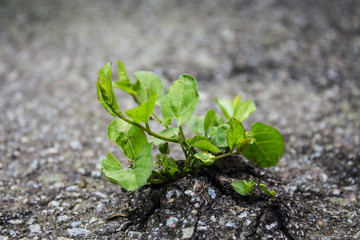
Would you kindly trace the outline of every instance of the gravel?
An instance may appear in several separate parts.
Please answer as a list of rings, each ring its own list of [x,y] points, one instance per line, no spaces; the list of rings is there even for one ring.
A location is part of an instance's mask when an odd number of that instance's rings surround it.
[[[265,239],[358,239],[360,235],[359,223],[360,143],[360,35],[359,2],[354,0],[336,1],[283,1],[279,0],[239,1],[170,1],[160,0],[148,2],[138,0],[110,1],[36,1],[4,0],[0,9],[0,150],[0,239],[168,239],[205,239],[210,237],[244,239],[248,236],[261,236]],[[110,151],[117,155],[124,165],[128,164],[117,146],[107,139],[106,128],[111,119],[97,101],[95,86],[99,69],[107,62],[114,62],[121,59],[130,73],[140,70],[152,70],[162,77],[167,88],[182,73],[192,74],[198,80],[200,101],[195,114],[203,114],[210,108],[220,111],[214,104],[214,97],[233,97],[239,94],[256,102],[257,110],[244,125],[248,129],[256,120],[279,128],[285,139],[285,154],[277,166],[264,171],[248,166],[254,171],[234,173],[236,178],[253,176],[275,189],[280,199],[274,206],[282,206],[283,211],[269,207],[268,199],[260,193],[255,203],[234,195],[227,186],[233,179],[229,170],[211,182],[206,175],[183,179],[163,190],[162,203],[153,199],[140,209],[148,219],[128,217],[108,218],[117,214],[124,215],[132,205],[154,194],[154,190],[147,187],[130,197],[117,186],[110,183],[101,174],[100,160]],[[119,93],[120,107],[126,109],[134,106],[130,97]],[[204,192],[196,192],[192,184],[195,180],[204,184]],[[175,149],[174,158],[182,159],[181,153]],[[216,209],[206,212],[211,201]],[[187,199],[181,205],[177,199]],[[248,163],[241,161],[240,168]],[[284,222],[288,217],[289,225]]]

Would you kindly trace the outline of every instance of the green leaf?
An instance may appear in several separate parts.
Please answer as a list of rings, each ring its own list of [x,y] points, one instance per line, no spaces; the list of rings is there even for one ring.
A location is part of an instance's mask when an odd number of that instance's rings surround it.
[[[226,135],[230,127],[228,124],[222,124],[222,125],[217,127],[216,132],[217,133],[210,138],[210,142],[219,148],[228,147],[228,143],[227,140]]]
[[[109,171],[113,171],[122,170],[122,167],[119,161],[110,153],[108,153],[107,158],[103,159],[102,164],[103,167]]]
[[[131,88],[133,87],[131,86],[130,86],[124,82],[120,81],[113,81],[112,84],[113,87],[118,88],[130,94],[137,94],[137,92]]]
[[[220,107],[226,119],[228,119],[232,117],[234,113],[234,107],[232,102],[228,99],[215,99],[216,102]]]
[[[240,144],[240,143],[245,137],[245,132],[246,132],[243,126],[240,121],[235,118],[232,118],[226,123],[230,125],[230,127],[227,133],[226,132],[226,137],[228,141],[228,145],[231,151],[235,148],[239,148]]]
[[[131,126],[127,134],[123,132],[120,133],[118,137],[115,141],[115,143],[121,147],[125,155],[129,158],[133,160],[134,160],[137,155],[140,151],[146,144],[147,142],[145,134],[143,130],[135,126]]]
[[[134,83],[133,88],[136,92],[136,94],[138,98],[134,97],[135,102],[139,104],[141,104],[143,102],[148,100],[148,95],[144,84],[139,80],[138,80]]]
[[[190,146],[194,146],[192,145],[199,141],[202,140],[209,140],[205,137],[200,135],[197,135],[192,138],[188,138],[186,141],[186,143]]]
[[[239,95],[235,97],[232,102],[232,104],[236,109],[236,107],[241,101],[242,97],[243,96]]]
[[[203,151],[209,151],[214,153],[218,153],[221,152],[221,151],[207,140],[201,140],[197,142],[193,145],[193,146]]]
[[[238,119],[241,123],[242,122],[247,119],[250,115],[252,113],[255,111],[256,111],[256,105],[250,100],[245,100],[241,102],[235,107],[234,113],[234,117]]]
[[[122,169],[122,167],[119,161],[110,153],[108,153],[107,158],[104,158],[101,163],[102,167],[102,170],[105,176],[112,182],[116,184],[117,184],[117,180],[111,177],[107,176],[108,175],[104,173],[106,172],[110,172],[121,171]]]
[[[189,145],[197,148],[201,150],[202,151],[209,151],[215,153],[219,153],[220,151],[217,147],[212,144],[211,143],[206,137],[202,136],[196,136],[193,138],[186,142],[189,144]]]
[[[247,149],[245,148],[255,140],[252,138],[245,138],[241,140],[239,146],[237,148],[237,152],[239,153],[243,152],[244,149]]]
[[[107,103],[105,103],[104,99],[103,99],[99,83],[97,83],[97,92],[98,100],[108,113],[109,113],[113,116],[117,116],[116,115]]]
[[[251,179],[250,178],[250,182],[248,182],[245,180],[240,181],[236,181],[231,184],[236,192],[241,195],[244,196],[251,196],[252,194],[253,188],[256,183]]]
[[[199,116],[192,116],[191,118],[186,124],[189,128],[190,130],[196,134],[200,135],[204,133],[204,118],[203,116],[197,117]]]
[[[119,133],[124,132],[128,130],[132,125],[119,118],[115,119],[108,125],[107,134],[108,132],[108,138],[111,140],[116,140],[116,138],[121,134]]]
[[[197,83],[195,79],[190,75],[184,74],[179,77],[179,80],[175,81],[173,85],[169,88],[161,103],[161,111],[163,116],[162,125],[166,126],[170,125],[173,118],[177,118],[177,126],[180,126],[188,120],[190,119],[198,103],[199,96],[197,90]]]
[[[212,132],[210,131],[209,131],[211,127],[218,126],[224,123],[223,119],[219,115],[215,113],[215,111],[210,109],[205,116],[204,121],[204,126],[205,136],[212,136],[208,134]]]
[[[168,128],[160,132],[160,135],[171,138],[177,135],[177,132],[179,132],[179,129],[177,128]],[[151,143],[158,146],[159,145],[163,143],[165,143],[165,141],[154,137],[152,135],[151,138],[150,143]]]
[[[259,186],[262,190],[262,192],[268,195],[272,198],[274,198],[275,194],[275,191],[271,191],[266,188],[265,184],[261,184],[263,183],[259,184]]]
[[[170,151],[169,147],[168,142],[166,142],[159,145],[159,152],[163,154],[169,154],[170,152]]]
[[[130,78],[129,78],[126,70],[122,62],[120,61],[118,61],[118,66],[119,78],[120,82],[122,82],[124,86],[131,87],[132,85]]]
[[[160,105],[161,100],[163,96],[164,90],[163,84],[162,83],[160,79],[155,73],[148,71],[137,71],[139,72],[135,72],[133,75],[138,81],[142,82],[143,86],[146,88],[147,88],[151,89],[157,93],[156,101],[156,105]]]
[[[127,170],[122,169],[120,163],[114,158],[108,155],[108,158],[102,161],[102,170],[105,176],[111,181],[118,184],[122,187],[128,191],[133,191],[148,183],[147,181],[151,174],[152,170],[152,145],[147,143],[141,150],[138,154],[135,159],[134,164],[132,169],[125,169]]]
[[[138,123],[142,122],[147,123],[153,111],[155,104],[156,96],[156,92],[150,89],[148,89],[149,95],[150,96],[148,101],[141,104],[136,108],[129,110],[125,111],[126,115],[130,117],[133,120]]]
[[[178,166],[175,161],[171,156],[170,158],[166,155],[164,154],[163,153],[159,159],[159,160],[164,169],[163,170],[164,172],[168,172],[171,177],[174,173],[181,171],[178,168]]]
[[[279,161],[284,151],[284,144],[283,139],[281,135],[278,130],[267,125],[262,123],[257,122],[251,127],[251,131],[254,135],[254,139],[253,143],[248,145],[246,149],[243,151],[243,155],[251,161],[257,164],[261,167],[268,167],[275,166]]]
[[[197,153],[193,156],[196,158],[201,160],[205,165],[209,166],[213,164],[215,160],[215,156],[209,153],[205,152],[200,152],[202,153]]]
[[[120,115],[122,114],[120,109],[117,103],[115,95],[113,91],[112,85],[111,74],[111,63],[108,63],[101,69],[98,76],[97,89],[98,100],[109,113],[114,116],[116,115]]]

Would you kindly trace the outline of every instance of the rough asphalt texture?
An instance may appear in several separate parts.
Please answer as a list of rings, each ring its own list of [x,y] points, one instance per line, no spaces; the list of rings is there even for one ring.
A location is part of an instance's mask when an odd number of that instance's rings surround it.
[[[33,1],[1,0],[0,6],[0,239],[168,239],[205,239],[209,237],[232,239],[264,238],[291,239],[360,239],[360,185],[360,152],[360,1],[283,1],[279,0],[239,1],[188,1],[94,1]],[[254,121],[260,121],[278,128],[284,136],[286,147],[285,153],[278,166],[263,171],[255,168],[241,176],[259,178],[278,190],[279,200],[271,206],[262,194],[253,202],[231,194],[224,181],[235,180],[226,176],[208,180],[206,174],[193,178],[187,178],[168,187],[164,193],[166,198],[153,204],[146,225],[124,217],[107,221],[106,217],[128,209],[141,198],[134,196],[132,204],[119,187],[110,183],[100,174],[100,159],[110,151],[120,156],[120,149],[106,138],[106,126],[112,120],[97,101],[95,86],[99,69],[106,63],[122,59],[130,73],[139,70],[152,70],[159,74],[168,86],[182,73],[192,74],[198,80],[200,99],[197,113],[202,114],[209,108],[215,108],[213,97],[233,97],[240,93],[246,98],[254,100],[258,109],[245,124],[248,129]],[[166,210],[175,208],[170,203],[184,199],[195,205],[186,205],[189,209]],[[118,94],[120,106],[125,109],[133,106],[129,97]],[[195,204],[204,199],[211,204],[214,218],[205,211],[205,203]],[[136,195],[149,196],[149,188],[145,188]],[[206,190],[204,194],[197,192],[200,183]],[[272,223],[267,216],[277,216]]]

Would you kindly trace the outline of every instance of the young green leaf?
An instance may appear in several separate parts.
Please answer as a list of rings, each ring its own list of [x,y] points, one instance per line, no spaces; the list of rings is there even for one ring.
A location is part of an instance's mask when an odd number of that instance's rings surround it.
[[[274,198],[275,194],[275,191],[271,191],[266,188],[265,184],[259,184],[259,186],[262,190],[262,192],[268,195],[272,198]]]
[[[135,159],[134,164],[132,169],[125,169],[127,170],[122,169],[120,164],[112,155],[108,157],[102,161],[102,170],[104,174],[111,182],[116,183],[128,191],[133,191],[148,183],[147,181],[151,174],[152,170],[152,145],[147,143],[141,150],[138,154]]]
[[[241,123],[242,122],[247,119],[250,115],[252,113],[255,111],[256,111],[256,105],[250,100],[245,100],[241,102],[235,107],[234,113],[234,117],[238,119]]]
[[[116,113],[114,113],[110,106],[106,103],[105,102],[102,96],[102,95],[99,83],[97,83],[97,92],[98,100],[108,113],[109,113],[113,116],[116,116]]]
[[[133,96],[134,100],[137,104],[141,104],[143,102],[148,100],[148,96],[145,85],[139,80],[138,80],[134,83],[133,88],[136,92],[136,96]]]
[[[256,183],[251,179],[250,180],[248,183],[246,180],[238,181],[236,181],[231,184],[236,192],[241,195],[244,196],[251,196],[252,194],[253,188]]]
[[[203,116],[197,117],[199,116],[192,116],[191,118],[186,124],[193,133],[200,135],[204,133],[204,118]]]
[[[238,95],[233,99],[232,104],[232,105],[236,108],[237,105],[241,102],[242,96],[240,95]]]
[[[130,94],[136,94],[138,93],[134,90],[133,89],[131,85],[130,86],[124,82],[120,81],[113,81],[112,84],[113,87],[116,88],[120,89]]]
[[[139,128],[135,126],[131,126],[127,134],[123,132],[121,132],[115,142],[118,145],[122,148],[125,155],[129,158],[133,160],[134,160],[137,155],[140,151],[146,144],[147,142],[146,137],[144,131]]]
[[[246,132],[243,126],[240,121],[235,118],[232,118],[226,123],[230,125],[230,128],[226,134],[227,142],[231,152],[234,148],[239,148],[240,144],[240,143],[245,137],[245,132]]]
[[[160,132],[160,135],[171,138],[175,136],[176,136],[179,131],[179,129],[177,128],[168,128]],[[150,142],[151,143],[158,146],[159,145],[163,143],[165,143],[165,141],[161,139],[156,138],[152,136]]]
[[[200,152],[202,153],[197,153],[193,156],[196,158],[201,160],[205,165],[209,166],[213,164],[215,160],[215,156],[209,153],[205,152]]]
[[[112,84],[113,87],[118,88],[130,94],[136,94],[136,91],[133,90],[133,87],[129,77],[123,64],[121,61],[118,61],[118,67],[119,77],[119,81],[113,81]]]
[[[159,145],[159,149],[160,153],[165,154],[169,154],[170,152],[170,151],[169,147],[168,142],[164,142],[166,143],[163,143]]]
[[[214,135],[210,138],[210,142],[215,145],[215,146],[219,148],[223,148],[228,147],[228,142],[226,136],[227,133],[230,127],[228,124],[222,124],[222,125],[217,127],[216,134]]]
[[[115,140],[117,139],[121,132],[124,132],[128,130],[132,125],[119,118],[115,119],[108,125],[107,134],[108,132],[108,138],[111,140]]]
[[[102,171],[107,178],[113,183],[117,184],[119,182],[117,182],[116,178],[112,178],[111,176],[107,176],[106,172],[117,172],[122,170],[122,167],[119,161],[110,153],[108,153],[107,158],[104,158],[101,163],[102,167]]]
[[[212,144],[206,137],[200,136],[195,136],[195,137],[190,140],[192,141],[189,141],[190,145],[191,146],[195,147],[203,151],[209,151],[215,153],[219,153],[220,151],[217,147]]]
[[[261,167],[268,167],[275,166],[279,162],[280,158],[283,154],[284,150],[284,144],[283,139],[281,135],[278,130],[267,125],[262,123],[257,122],[250,128],[254,136],[254,140],[252,144],[249,144],[245,150],[243,151],[243,155],[251,161],[257,164]]]
[[[160,102],[163,96],[164,90],[163,84],[162,83],[160,79],[155,73],[148,71],[138,71],[137,73],[136,71],[133,75],[136,79],[142,83],[145,89],[147,88],[151,89],[157,93],[156,101],[156,105],[160,106]]]
[[[169,88],[161,103],[161,111],[163,116],[162,125],[166,126],[170,125],[173,118],[177,118],[177,126],[180,126],[188,120],[190,119],[198,103],[199,96],[197,90],[197,83],[195,79],[190,75],[184,74],[179,77],[179,80],[175,81],[173,85]]]
[[[117,115],[122,115],[121,111],[117,103],[115,95],[113,91],[111,76],[111,63],[108,63],[100,70],[98,78],[97,86],[97,90],[98,100],[109,113],[114,116]]]
[[[160,162],[164,169],[163,170],[164,172],[169,173],[170,176],[177,172],[179,172],[178,166],[175,161],[171,156],[170,159],[167,155],[163,154],[158,158]]]
[[[241,140],[237,148],[237,152],[239,153],[243,152],[244,149],[246,149],[246,147],[254,141],[253,138],[245,138]]]
[[[234,107],[232,102],[228,99],[218,99],[216,98],[215,100],[217,104],[218,104],[222,111],[226,119],[228,119],[232,117],[234,113]]]
[[[156,96],[156,92],[150,89],[148,89],[149,95],[149,100],[141,104],[136,108],[125,111],[126,115],[130,117],[133,120],[138,123],[142,122],[147,123],[153,111],[155,104]]]
[[[130,87],[132,84],[130,78],[129,78],[126,70],[122,62],[118,60],[118,64],[119,80],[120,82],[124,83],[124,86]]]
[[[223,119],[219,115],[215,113],[215,111],[210,109],[205,116],[204,121],[204,126],[205,136],[209,137],[211,134],[210,128],[212,127],[216,127],[224,123]]]
[[[114,154],[108,153],[107,158],[103,159],[102,162],[102,167],[109,171],[113,171],[122,170],[122,167],[120,163],[113,155]]]

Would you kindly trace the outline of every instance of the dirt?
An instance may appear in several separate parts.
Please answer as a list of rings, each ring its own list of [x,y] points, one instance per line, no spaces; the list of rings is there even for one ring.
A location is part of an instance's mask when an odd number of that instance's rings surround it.
[[[360,169],[360,61],[360,7],[358,1],[283,1],[279,0],[255,1],[172,1],[74,1],[12,1],[1,1],[0,16],[0,182],[0,239],[273,239],[359,239]],[[139,70],[152,70],[162,77],[167,88],[182,73],[190,73],[198,80],[200,101],[195,114],[204,114],[210,107],[221,113],[212,100],[216,97],[233,97],[240,94],[256,103],[257,111],[244,123],[247,130],[256,120],[279,128],[285,140],[285,153],[278,165],[268,169],[257,168],[240,157],[225,160],[192,176],[161,186],[146,186],[129,196],[118,186],[106,181],[100,170],[101,159],[110,151],[127,164],[119,148],[106,138],[106,126],[112,120],[97,101],[95,86],[99,69],[106,63],[122,60],[130,73]],[[230,186],[231,181],[250,178],[265,184],[278,195],[270,202],[268,196],[257,189],[252,199],[237,195]],[[119,105],[123,110],[133,107],[131,98],[118,93]],[[176,148],[172,154],[178,159],[184,158]]]

